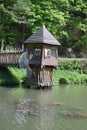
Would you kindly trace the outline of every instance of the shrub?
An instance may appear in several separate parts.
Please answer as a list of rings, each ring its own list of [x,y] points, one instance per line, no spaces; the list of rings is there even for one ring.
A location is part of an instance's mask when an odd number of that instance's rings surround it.
[[[87,83],[87,75],[85,74],[81,74],[77,71],[72,70],[74,71],[66,70],[59,70],[61,69],[55,71],[54,69],[53,74],[53,80],[57,85],[57,83],[64,84],[72,84],[72,83],[76,84]]]
[[[83,58],[85,59],[81,58],[59,58],[59,63],[58,61],[59,65],[59,69],[70,70],[78,70],[80,72],[86,73],[87,71],[86,72],[87,68],[87,59]],[[84,72],[84,70],[85,70],[85,71]]]
[[[59,79],[59,83],[62,84],[67,84],[68,83],[66,78],[63,78],[63,77]]]
[[[87,78],[85,78],[84,81],[87,85]]]

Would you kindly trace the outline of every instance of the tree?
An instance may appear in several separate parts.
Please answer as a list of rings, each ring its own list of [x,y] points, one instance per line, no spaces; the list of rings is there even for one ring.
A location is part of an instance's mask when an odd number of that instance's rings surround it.
[[[13,23],[11,11],[11,9],[14,3],[14,1],[10,0],[6,0],[8,1],[0,1],[0,42],[3,41],[7,43],[12,43],[14,40],[15,35],[16,35],[13,31],[12,23]]]
[[[33,33],[43,24],[45,24],[48,30],[59,40],[62,45],[61,47],[62,49],[62,46],[66,48],[66,49],[70,47],[74,49],[75,50],[86,50],[87,48],[87,36],[86,38],[87,32],[87,4],[86,0],[25,0],[1,0],[0,3],[0,20],[1,18],[0,25],[0,40],[1,42],[3,38],[7,43],[21,43],[28,37]]]

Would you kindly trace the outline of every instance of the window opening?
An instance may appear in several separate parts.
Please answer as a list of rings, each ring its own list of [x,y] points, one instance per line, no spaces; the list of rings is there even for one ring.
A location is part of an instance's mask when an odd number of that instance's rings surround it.
[[[56,58],[57,58],[56,51],[56,49],[51,49],[51,57]]]

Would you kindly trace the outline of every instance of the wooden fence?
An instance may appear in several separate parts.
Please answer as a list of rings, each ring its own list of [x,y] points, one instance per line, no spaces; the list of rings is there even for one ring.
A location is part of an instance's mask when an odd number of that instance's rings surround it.
[[[21,51],[9,51],[11,52],[7,51],[9,52],[5,51],[0,52],[0,65],[5,66],[9,65],[12,66],[18,65],[19,59],[22,53],[23,53],[22,49]]]

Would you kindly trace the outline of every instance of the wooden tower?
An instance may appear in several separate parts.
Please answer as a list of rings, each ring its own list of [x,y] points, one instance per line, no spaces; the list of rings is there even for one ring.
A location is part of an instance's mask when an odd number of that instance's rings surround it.
[[[60,44],[46,28],[43,24],[40,29],[35,32],[37,33],[35,33],[26,40],[25,39],[24,45],[25,47],[29,53],[29,59],[30,57],[29,65],[32,70],[32,74],[28,77],[28,84],[29,86],[33,85],[37,85],[39,87],[49,87],[53,85],[52,76],[52,74],[53,68],[57,68],[58,64],[58,51],[57,46],[60,45]]]

